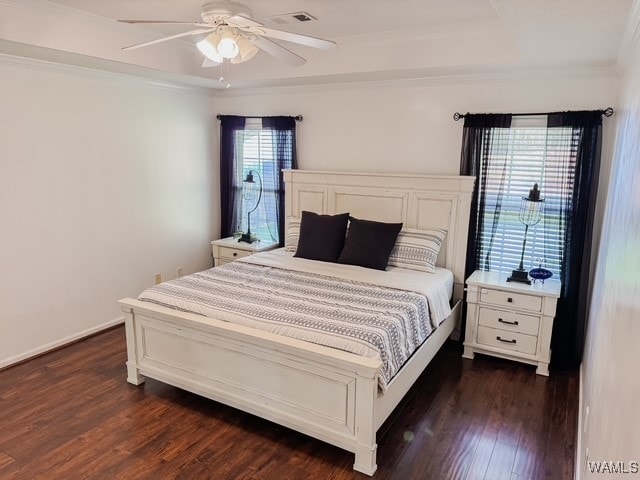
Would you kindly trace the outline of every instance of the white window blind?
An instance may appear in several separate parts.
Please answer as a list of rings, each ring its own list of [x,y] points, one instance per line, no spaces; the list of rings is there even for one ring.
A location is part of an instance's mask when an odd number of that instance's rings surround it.
[[[235,150],[236,154],[235,187],[241,191],[245,186],[244,180],[250,171],[258,172],[262,180],[263,194],[257,209],[251,213],[251,232],[263,241],[279,241],[278,234],[278,220],[276,203],[278,202],[278,194],[277,189],[279,172],[278,165],[274,151],[275,147],[272,130],[262,128],[260,119],[248,119],[244,130],[240,130],[235,133]],[[246,202],[242,195],[237,195],[240,204],[236,210],[238,215],[237,224],[242,232],[246,232],[248,227],[247,223],[248,217],[246,213],[255,206],[255,202]],[[260,182],[256,176],[255,181]]]
[[[479,260],[481,268],[487,268],[492,271],[509,272],[519,266],[525,227],[518,219],[522,197],[527,196],[534,183],[538,183],[544,201],[541,222],[529,228],[524,258],[524,268],[528,270],[540,264],[557,275],[561,274],[562,255],[566,221],[563,206],[572,193],[574,168],[567,168],[566,156],[570,150],[572,128],[559,128],[547,129],[545,118],[514,119],[511,128],[495,129],[493,133],[493,141],[488,150],[488,154],[478,182],[486,181],[486,202],[483,206],[479,205],[479,215],[483,215],[483,227],[480,233]]]

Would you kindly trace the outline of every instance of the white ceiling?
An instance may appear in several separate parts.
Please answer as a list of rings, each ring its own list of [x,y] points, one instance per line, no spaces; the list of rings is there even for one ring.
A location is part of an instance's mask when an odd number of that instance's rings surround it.
[[[335,40],[340,48],[335,52],[320,51],[283,42],[284,46],[307,58],[308,63],[300,67],[291,67],[263,52],[244,64],[202,69],[202,57],[191,40],[175,40],[124,53],[122,47],[182,31],[182,26],[146,27],[117,23],[115,19],[144,19],[200,21],[200,0],[0,0],[0,53],[34,57],[167,79],[217,88],[224,86],[217,81],[221,73],[231,82],[233,88],[460,75],[564,69],[583,70],[612,68],[624,37],[633,0],[260,0],[245,0],[255,19],[270,27]],[[318,21],[275,25],[270,17],[301,11],[313,15]]]

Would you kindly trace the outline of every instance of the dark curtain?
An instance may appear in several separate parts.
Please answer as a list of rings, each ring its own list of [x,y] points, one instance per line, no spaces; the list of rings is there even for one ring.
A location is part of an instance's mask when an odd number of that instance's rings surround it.
[[[566,162],[575,173],[567,179],[567,188],[569,195],[564,196],[561,209],[566,225],[562,266],[562,287],[561,296],[558,301],[552,336],[552,363],[557,366],[578,366],[582,359],[586,329],[590,272],[590,263],[594,217],[600,164],[602,129],[602,117],[600,111],[580,111],[552,114],[548,116],[548,129],[570,128],[570,148],[562,153]]]
[[[284,214],[285,190],[282,169],[297,169],[296,146],[296,121],[294,117],[284,116],[274,116],[272,117],[262,117],[262,126],[263,128],[272,130],[272,136],[273,150],[276,162],[276,167],[270,176],[270,180],[267,180],[269,172],[264,172],[265,182],[265,196],[270,197],[275,207],[276,215],[278,219],[278,236],[280,247],[284,246],[284,227],[285,223]]]
[[[494,146],[504,143],[499,141],[499,136],[504,134],[506,129],[510,129],[512,117],[510,114],[466,114],[464,123],[461,158],[460,174],[475,176],[476,180],[471,204],[465,273],[465,280],[477,269],[489,269],[489,256],[481,257],[480,249],[481,243],[480,238],[484,228],[484,215],[487,191],[488,170],[491,163],[500,163],[495,168],[500,168],[506,173],[507,153]],[[499,197],[491,217],[491,228],[494,233],[499,221],[502,190],[497,193]],[[464,341],[466,318],[466,298],[462,309],[461,342]]]
[[[464,123],[461,159],[460,174],[475,176],[476,180],[474,192],[472,198],[467,248],[467,257],[465,273],[465,279],[477,269],[490,270],[489,254],[481,258],[480,245],[480,237],[485,227],[485,210],[487,190],[488,171],[490,167],[494,170],[501,170],[506,175],[507,161],[507,152],[499,147],[506,142],[500,141],[500,136],[507,134],[511,124],[512,116],[508,114],[466,114]],[[496,206],[491,213],[490,220],[491,224],[487,226],[494,234],[500,217],[500,209],[503,192],[501,187],[497,194]]]
[[[220,132],[220,188],[221,228],[221,238],[232,236],[237,229],[237,209],[240,208],[240,201],[237,197],[238,189],[234,188],[234,184],[236,176],[236,159],[235,136],[236,131],[245,129],[246,117],[241,116],[221,115],[220,118],[221,123]]]

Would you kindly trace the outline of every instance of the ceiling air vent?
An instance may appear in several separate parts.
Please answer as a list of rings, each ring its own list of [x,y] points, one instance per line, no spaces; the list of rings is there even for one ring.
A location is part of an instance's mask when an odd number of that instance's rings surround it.
[[[305,12],[295,12],[286,14],[278,15],[268,18],[272,23],[280,25],[287,24],[302,22],[316,21],[318,19],[313,16]]]

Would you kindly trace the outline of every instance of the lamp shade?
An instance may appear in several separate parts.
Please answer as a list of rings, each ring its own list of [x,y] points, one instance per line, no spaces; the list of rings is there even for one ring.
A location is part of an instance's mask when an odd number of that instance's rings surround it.
[[[211,60],[217,63],[222,63],[224,59],[217,51],[217,45],[220,40],[220,34],[216,31],[208,36],[203,40],[197,43],[197,47],[201,53]]]
[[[540,221],[542,213],[542,207],[544,200],[540,198],[540,191],[536,182],[533,187],[529,192],[528,197],[522,197],[521,208],[520,207],[519,218],[520,222],[526,225],[531,226],[536,224]]]
[[[249,60],[257,54],[259,50],[248,38],[241,34],[239,34],[236,39],[237,44],[239,49],[239,54],[230,60],[232,64],[236,64],[244,62]]]
[[[218,43],[217,48],[217,52],[224,58],[232,59],[236,57],[239,53],[239,48],[237,43],[234,38],[228,37],[223,37]]]
[[[259,50],[246,36],[229,27],[221,26],[220,28],[196,44],[201,53],[211,60],[217,63],[222,63],[225,59],[229,59],[231,63],[236,64],[244,62],[249,60],[257,54]]]

